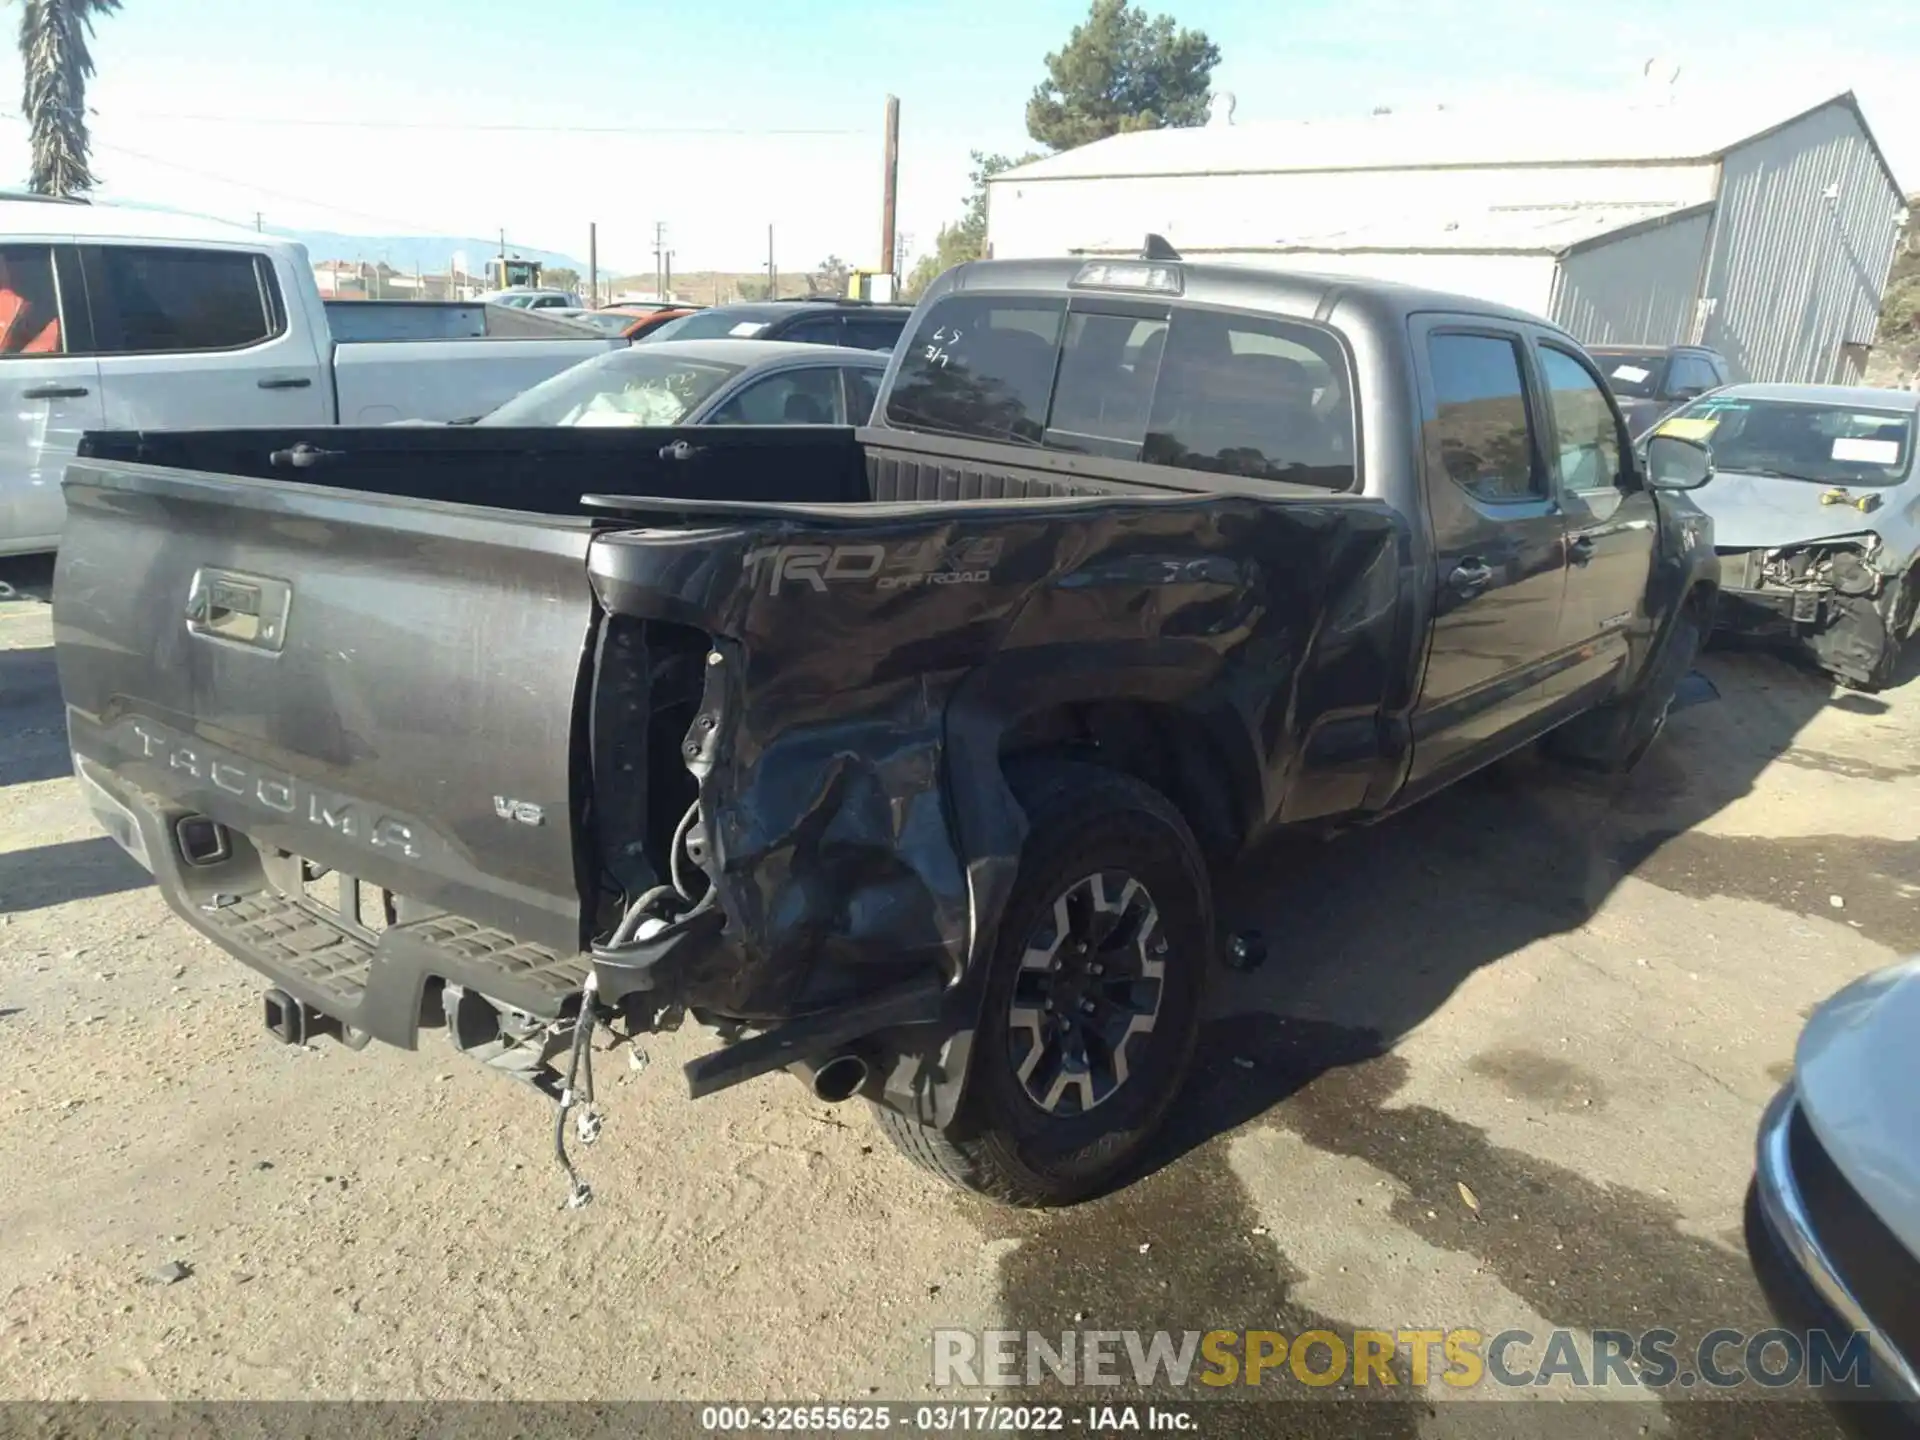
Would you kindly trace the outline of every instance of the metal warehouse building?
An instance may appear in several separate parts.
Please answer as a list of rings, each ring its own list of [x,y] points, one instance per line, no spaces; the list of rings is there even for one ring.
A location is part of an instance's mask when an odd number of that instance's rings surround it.
[[[1885,281],[1906,219],[1904,196],[1850,92],[1811,105],[1756,112],[1678,102],[1388,114],[1355,121],[1209,126],[1123,134],[1001,173],[989,195],[990,252],[998,257],[1135,253],[1149,231],[1164,235],[1186,256],[1406,281],[1507,303],[1553,319],[1588,344],[1704,343],[1722,351],[1740,380],[1857,383],[1874,340]]]

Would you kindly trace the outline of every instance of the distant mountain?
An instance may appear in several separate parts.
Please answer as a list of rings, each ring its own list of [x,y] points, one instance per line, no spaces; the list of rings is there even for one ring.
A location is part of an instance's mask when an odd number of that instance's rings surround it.
[[[361,235],[324,231],[295,230],[266,226],[270,234],[299,241],[307,247],[312,260],[347,260],[385,263],[401,272],[445,273],[456,254],[463,254],[470,269],[476,270],[499,252],[499,237],[488,240],[481,237]],[[544,267],[569,267],[585,277],[587,262],[569,255],[509,242],[508,254],[540,262]]]
[[[338,232],[265,226],[265,233],[305,244],[313,261],[336,260],[383,262],[397,270],[445,273],[455,254],[464,253],[469,266],[477,269],[489,258],[499,254],[499,237],[361,235]],[[588,265],[574,256],[510,242],[508,249],[511,255],[539,261],[543,266],[572,268],[584,276]],[[233,224],[225,217],[216,217],[162,205],[114,198],[106,202],[119,207],[186,215]]]

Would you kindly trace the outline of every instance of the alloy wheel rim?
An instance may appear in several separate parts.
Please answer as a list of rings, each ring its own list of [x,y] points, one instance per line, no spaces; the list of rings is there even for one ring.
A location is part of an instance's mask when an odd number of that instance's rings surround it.
[[[1033,1103],[1048,1114],[1063,1118],[1085,1113],[1112,1098],[1131,1078],[1144,1040],[1153,1031],[1162,1004],[1168,946],[1154,898],[1140,881],[1124,871],[1108,870],[1083,877],[1064,888],[1027,938],[1008,1016],[1010,1055],[1017,1078]]]

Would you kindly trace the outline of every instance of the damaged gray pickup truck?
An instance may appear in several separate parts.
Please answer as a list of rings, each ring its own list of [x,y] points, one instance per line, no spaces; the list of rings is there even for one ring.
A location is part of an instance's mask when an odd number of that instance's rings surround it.
[[[1525,314],[1389,285],[1185,264],[1156,241],[1142,261],[983,262],[948,272],[919,305],[868,429],[354,429],[93,434],[70,473],[53,617],[76,772],[95,813],[191,926],[267,977],[271,1029],[414,1047],[424,1026],[557,1098],[556,1148],[594,1135],[593,1052],[693,1017],[722,1042],[686,1068],[693,1096],[791,1068],[824,1100],[865,1097],[901,1150],[944,1178],[1015,1204],[1067,1203],[1124,1179],[1175,1099],[1195,1046],[1203,984],[1218,947],[1209,869],[1283,826],[1343,826],[1384,817],[1539,736],[1588,765],[1630,766],[1656,735],[1714,607],[1712,529],[1683,493],[1711,474],[1703,447],[1662,437],[1637,461],[1604,383],[1568,336]]]

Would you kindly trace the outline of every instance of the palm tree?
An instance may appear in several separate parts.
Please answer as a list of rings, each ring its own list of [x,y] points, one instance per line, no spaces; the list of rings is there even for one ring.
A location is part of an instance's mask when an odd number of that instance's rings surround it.
[[[96,16],[120,11],[122,0],[23,0],[19,42],[23,66],[23,113],[29,124],[32,150],[31,189],[38,193],[66,196],[87,192],[97,183],[89,164],[89,139],[85,116],[85,83],[96,72],[88,44]]]

